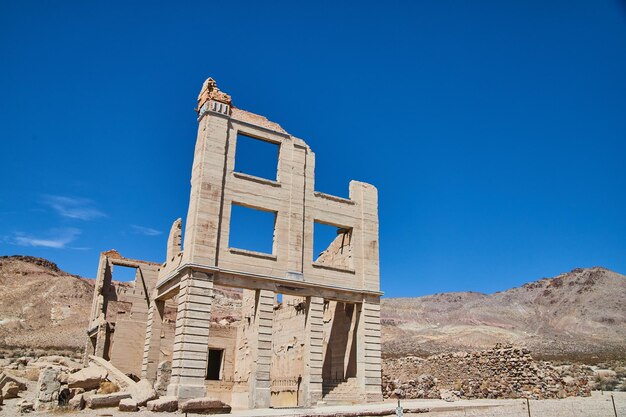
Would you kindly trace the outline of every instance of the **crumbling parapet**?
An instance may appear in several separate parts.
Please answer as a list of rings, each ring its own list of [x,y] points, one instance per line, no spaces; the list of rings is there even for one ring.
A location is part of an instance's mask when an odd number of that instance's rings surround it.
[[[173,222],[168,238],[167,245],[166,263],[169,262],[173,262],[175,257],[182,252],[182,220],[183,219],[179,218]]]

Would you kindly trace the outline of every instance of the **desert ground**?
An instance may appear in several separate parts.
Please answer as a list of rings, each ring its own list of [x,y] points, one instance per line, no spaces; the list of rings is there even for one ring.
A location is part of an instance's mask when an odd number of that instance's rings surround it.
[[[528,417],[528,410],[524,399],[508,399],[506,400],[462,400],[451,403],[440,400],[417,400],[403,401],[404,416],[470,417]],[[626,416],[626,392],[604,392],[594,391],[590,397],[571,397],[555,400],[529,400],[530,416],[549,417],[610,417],[615,415],[611,399],[612,395],[615,401],[617,416]],[[239,411],[234,411],[229,415],[243,417],[260,417],[283,416],[314,417],[339,416],[351,417],[364,416],[395,416],[396,402],[387,400],[385,403],[356,406],[344,406],[322,407],[314,409],[263,409]],[[52,416],[83,417],[87,416],[118,417],[130,415],[115,409],[100,409],[98,410],[40,412],[30,413],[35,416]],[[15,404],[20,399],[13,399],[4,401],[0,416],[11,416],[20,415],[15,410]],[[177,415],[182,415],[182,413],[155,413],[143,410],[132,414],[139,417]]]

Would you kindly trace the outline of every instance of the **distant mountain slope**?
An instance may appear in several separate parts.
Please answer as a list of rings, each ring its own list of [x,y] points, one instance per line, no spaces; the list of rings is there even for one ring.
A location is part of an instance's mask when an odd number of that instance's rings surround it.
[[[383,356],[426,355],[449,351],[490,348],[497,342],[508,342],[529,347],[535,357],[576,357],[588,359],[594,356],[626,358],[626,277],[603,268],[578,269],[551,279],[544,279],[502,292],[489,295],[471,292],[438,294],[416,298],[383,299],[381,315],[383,326]],[[40,258],[20,256],[1,256],[0,261],[0,348],[24,348],[83,349],[85,342],[85,332],[91,308],[94,281],[66,273],[51,262]],[[232,291],[217,291],[214,320],[226,318],[231,321],[239,318],[240,294]],[[122,290],[132,288],[132,283],[116,283]]]
[[[20,255],[16,256],[0,256],[0,349],[26,348],[60,350],[83,350],[86,342],[86,332],[91,311],[95,281],[67,273],[59,269],[56,264],[45,259]],[[237,290],[215,288],[212,321],[226,320],[231,322],[240,319],[240,315],[241,295]],[[124,302],[109,301],[109,311],[113,315],[120,311],[130,312],[130,305]],[[133,289],[134,283],[114,281],[114,291],[119,294]],[[166,315],[171,320],[176,314],[166,308]],[[142,341],[145,335],[139,335]]]
[[[626,357],[626,277],[601,267],[577,269],[550,279],[544,279],[502,292],[489,295],[471,292],[446,293],[416,298],[406,298],[384,299],[382,303],[383,341],[383,351],[385,356],[401,356],[409,354],[431,354],[445,351],[489,348],[497,342],[508,342],[529,347],[538,356],[557,358],[562,357],[588,359],[598,356],[602,358]]]
[[[69,349],[83,348],[86,341],[85,333],[93,295],[93,281],[72,275],[60,270],[57,265],[44,259],[22,256],[2,256],[0,262],[0,347],[19,347]]]

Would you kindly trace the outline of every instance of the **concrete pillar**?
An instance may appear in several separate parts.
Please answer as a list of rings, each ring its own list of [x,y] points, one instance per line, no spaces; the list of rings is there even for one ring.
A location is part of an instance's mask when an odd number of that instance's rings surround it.
[[[206,396],[205,379],[207,368],[209,333],[211,313],[213,298],[213,276],[205,273],[191,271],[182,277],[178,297],[178,304],[175,335],[173,348],[172,375],[167,391],[167,395],[176,396],[180,399],[186,399]]]
[[[152,299],[149,310],[146,328],[146,333],[143,356],[142,369],[142,377],[151,381],[155,381],[156,377],[160,353],[162,328],[165,305],[165,301]]]
[[[361,387],[363,388],[367,402],[375,402],[383,400],[381,386],[381,348],[380,301],[380,297],[372,297],[356,307],[359,315],[359,319],[357,331],[357,339],[359,342],[357,348],[357,378]]]
[[[268,408],[270,405],[270,372],[272,355],[273,325],[273,309],[275,296],[275,292],[264,290],[257,290],[255,303],[254,326],[253,340],[257,341],[253,345],[253,359],[252,369],[249,386],[249,404],[250,408]]]
[[[305,329],[304,371],[302,385],[302,389],[304,400],[304,404],[300,404],[308,407],[316,405],[322,398],[322,386],[323,380],[322,376],[323,358],[323,313],[324,299],[320,297],[309,297],[308,302]]]

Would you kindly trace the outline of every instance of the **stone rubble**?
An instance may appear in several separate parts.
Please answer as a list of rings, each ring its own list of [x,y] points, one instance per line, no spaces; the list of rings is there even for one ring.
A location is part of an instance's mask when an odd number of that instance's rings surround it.
[[[118,407],[120,401],[124,399],[131,398],[131,394],[124,392],[114,392],[116,393],[104,394],[98,394],[88,395],[85,401],[85,407],[91,409],[110,407]]]
[[[108,374],[106,370],[98,366],[94,366],[92,365],[77,372],[70,375],[67,380],[68,386],[71,388],[81,388],[88,390],[97,389],[102,381],[106,380]]]
[[[523,398],[538,399],[561,398],[569,396],[590,396],[591,387],[586,376],[566,380],[549,364],[534,360],[527,349],[514,347],[510,345],[497,345],[494,349],[484,351],[447,353],[432,356],[425,360],[415,357],[409,357],[386,360],[383,366],[383,394],[385,398],[440,398],[451,401],[457,398],[469,399],[478,398]],[[393,375],[412,373],[418,377],[401,380]]]
[[[138,406],[145,406],[147,402],[155,399],[159,396],[150,382],[146,379],[142,379],[133,387],[129,390],[132,396],[132,398]]]
[[[138,411],[138,405],[136,401],[131,398],[126,398],[121,400],[118,407],[119,411],[132,412]]]
[[[162,397],[158,399],[147,402],[147,410],[155,412],[173,412],[177,411],[178,407],[178,399],[173,396],[165,396],[167,397]]]
[[[8,399],[17,398],[20,391],[20,386],[14,382],[12,381],[8,381],[3,387],[1,391],[2,396],[4,399]]]
[[[77,393],[79,394],[75,394],[69,401],[68,404],[69,408],[76,410],[81,410],[85,408],[85,403],[84,394],[82,393]]]
[[[20,391],[27,389],[27,381],[23,378],[14,375],[10,373],[5,370],[4,372],[0,373],[0,390],[9,382],[13,382],[18,385]]]
[[[34,411],[34,404],[31,402],[27,400],[23,399],[16,403],[16,407],[17,411],[21,414],[26,413],[33,411]]]
[[[197,398],[188,400],[180,405],[179,411],[183,413],[210,414],[227,414],[231,412],[231,407],[223,402],[215,399],[206,397],[207,398]]]
[[[135,403],[138,401],[144,405],[149,400],[157,398],[157,394],[148,380],[136,383],[101,358],[96,361],[91,361],[87,367],[69,358],[58,355],[42,356],[35,358],[27,356],[2,360],[2,366],[0,376],[0,398],[9,399],[22,397],[16,404],[19,413],[33,411],[80,410],[84,408],[117,407],[121,399],[136,397]],[[126,388],[121,392],[112,392],[102,389],[110,385],[116,388],[121,383]],[[27,378],[15,375],[6,370],[15,368],[15,374],[23,375]],[[21,393],[28,390],[32,393]]]
[[[36,393],[35,408],[39,410],[51,408],[58,404],[59,395],[61,391],[61,387],[60,376],[61,372],[57,369],[50,367],[42,370],[40,374],[37,386]]]
[[[167,389],[171,378],[171,374],[172,370],[170,361],[163,361],[158,365],[157,372],[157,376],[156,381],[154,387],[157,392],[160,396],[166,395]]]

